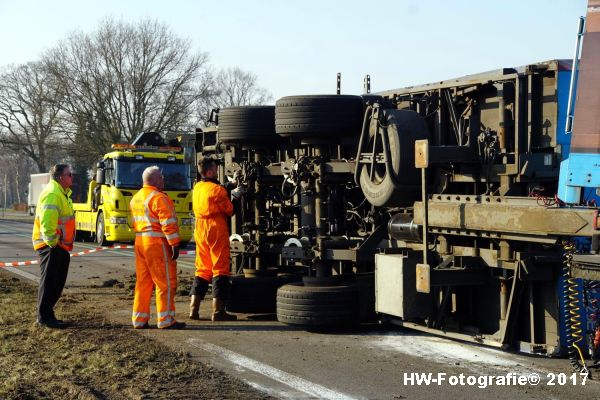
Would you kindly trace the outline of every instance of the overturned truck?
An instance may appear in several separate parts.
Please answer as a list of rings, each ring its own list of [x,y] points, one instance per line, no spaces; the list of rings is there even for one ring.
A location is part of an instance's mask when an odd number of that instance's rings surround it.
[[[228,309],[234,312],[276,312],[280,322],[304,326],[338,326],[376,319],[423,331],[493,346],[547,354],[558,354],[575,341],[584,346],[597,311],[584,309],[582,283],[570,278],[570,264],[577,249],[590,253],[597,251],[597,208],[583,191],[577,204],[566,205],[557,197],[560,162],[567,157],[571,138],[564,133],[572,63],[554,60],[519,68],[509,68],[457,79],[362,96],[336,95],[292,96],[279,99],[274,106],[237,107],[221,109],[212,125],[197,135],[198,154],[222,159],[220,171],[222,181],[235,181],[246,189],[240,212],[231,220],[232,296]]]

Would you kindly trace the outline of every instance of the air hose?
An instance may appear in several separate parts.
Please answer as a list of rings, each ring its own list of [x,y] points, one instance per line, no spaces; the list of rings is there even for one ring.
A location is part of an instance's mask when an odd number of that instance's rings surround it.
[[[563,307],[566,324],[567,337],[566,338],[570,362],[574,371],[587,373],[588,372],[582,352],[577,343],[583,340],[583,332],[579,318],[580,312],[580,308],[578,298],[578,286],[576,280],[571,275],[571,268],[573,256],[576,248],[574,242],[566,240],[562,242],[563,250],[563,260],[562,273],[564,280],[563,300],[565,305]]]

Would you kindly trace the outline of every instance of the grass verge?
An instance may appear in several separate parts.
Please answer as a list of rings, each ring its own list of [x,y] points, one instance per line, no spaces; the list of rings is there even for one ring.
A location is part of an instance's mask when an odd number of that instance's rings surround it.
[[[69,321],[77,321],[72,326],[58,330],[38,327],[35,323],[37,288],[0,271],[0,399],[35,399],[46,398],[69,399],[174,399],[209,398],[219,399],[260,398],[266,397],[240,381],[210,366],[192,361],[185,351],[174,352],[127,327],[111,323],[94,307],[89,305],[90,301],[85,294],[73,293],[64,293],[58,307],[58,314]]]

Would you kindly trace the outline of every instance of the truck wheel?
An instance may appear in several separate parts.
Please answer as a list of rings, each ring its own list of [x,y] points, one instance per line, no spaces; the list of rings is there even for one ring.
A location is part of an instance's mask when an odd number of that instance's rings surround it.
[[[276,313],[276,303],[277,291],[280,286],[299,280],[301,278],[292,275],[278,276],[260,276],[248,278],[242,275],[230,276],[230,290],[228,302],[226,307],[228,311],[238,313]]]
[[[96,227],[96,243],[100,246],[108,246],[112,244],[112,242],[108,241],[105,236],[105,221],[103,213],[99,213],[98,215]]]
[[[305,286],[301,283],[292,283],[280,287],[277,293],[277,319],[281,322],[292,325],[315,327],[350,326],[359,322],[359,290],[355,284],[335,286]]]
[[[375,304],[375,273],[360,273],[355,275],[355,281],[359,291],[359,313],[360,321],[376,321]]]
[[[90,232],[88,231],[81,231],[77,230],[75,236],[75,241],[81,242],[85,242],[88,241],[92,238]]]
[[[387,170],[386,165],[382,163],[376,163],[372,172],[370,164],[361,164],[360,175],[360,187],[367,201],[374,206],[409,206],[420,196],[420,171],[414,166],[414,144],[416,140],[428,138],[428,130],[425,120],[414,111],[402,110],[384,110],[382,121],[371,121],[367,139],[364,146],[363,153],[371,153],[375,139],[377,124],[379,124],[379,131],[386,135],[388,140],[391,159],[391,171]],[[381,135],[378,134],[376,152],[382,154],[383,148]],[[396,176],[396,185],[392,178],[392,174]]]
[[[275,131],[281,136],[293,136],[303,138],[327,139],[343,137],[358,137],[361,128],[363,113],[363,102],[361,96],[345,95],[310,95],[306,96],[288,96],[277,100],[275,108]]]
[[[219,141],[224,143],[239,144],[265,144],[272,145],[274,140],[279,140],[279,137],[275,134],[274,125],[274,120],[275,106],[244,106],[242,107],[234,107],[224,108],[219,111],[218,128]]]

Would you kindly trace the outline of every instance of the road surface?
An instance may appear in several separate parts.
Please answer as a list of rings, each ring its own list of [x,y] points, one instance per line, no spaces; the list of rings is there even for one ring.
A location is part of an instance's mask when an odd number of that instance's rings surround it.
[[[588,379],[583,385],[582,377],[572,375],[567,360],[521,355],[449,340],[394,327],[387,328],[376,324],[362,326],[352,331],[321,333],[308,332],[281,324],[272,316],[261,317],[239,314],[240,321],[225,323],[186,320],[187,296],[178,296],[178,319],[188,322],[190,328],[183,331],[161,331],[154,329],[142,332],[173,348],[186,350],[196,359],[228,372],[270,395],[280,398],[304,399],[308,398],[331,399],[416,399],[453,398],[478,399],[484,396],[496,399],[600,398],[600,383]],[[67,283],[67,290],[82,290],[98,294],[98,301],[102,301],[102,282],[112,278],[125,283],[134,273],[134,251],[125,249],[104,251],[73,258]],[[24,218],[19,221],[0,219],[0,262],[36,260],[36,256],[31,246],[31,221]],[[39,272],[39,265],[3,268],[35,283]],[[129,325],[130,303],[124,303],[120,308],[107,311],[108,317]],[[191,279],[193,271],[193,256],[182,256],[177,264],[183,279]],[[77,243],[74,252],[95,248],[94,243]],[[208,302],[203,302],[202,315],[208,316]],[[542,380],[536,383],[537,375]]]

